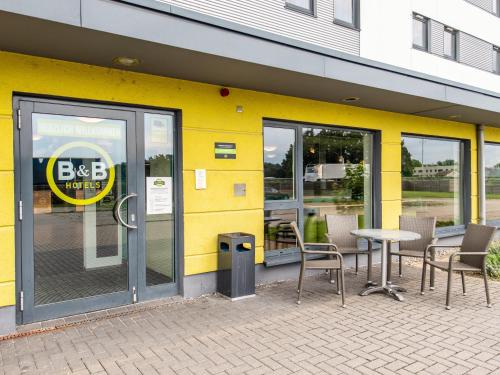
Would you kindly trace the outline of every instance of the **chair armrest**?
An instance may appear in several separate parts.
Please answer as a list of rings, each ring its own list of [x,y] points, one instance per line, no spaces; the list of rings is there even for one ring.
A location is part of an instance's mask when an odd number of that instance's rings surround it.
[[[333,251],[315,250],[305,250],[304,253],[307,254],[319,254],[330,255],[334,255],[339,257],[342,258],[342,256],[339,252]]]
[[[333,243],[304,243],[304,246],[307,247],[309,246],[314,247],[333,247],[333,248],[338,250],[338,246]]]

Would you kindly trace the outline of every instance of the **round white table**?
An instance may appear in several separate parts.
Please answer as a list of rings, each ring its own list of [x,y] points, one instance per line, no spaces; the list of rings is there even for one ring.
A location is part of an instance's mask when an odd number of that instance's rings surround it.
[[[381,282],[380,286],[369,286],[360,292],[360,296],[366,296],[373,293],[383,293],[396,299],[403,302],[404,298],[399,292],[407,292],[404,288],[393,284],[387,281],[388,242],[408,241],[417,240],[421,238],[420,234],[412,232],[399,230],[373,229],[358,229],[350,232],[353,236],[383,243],[382,244],[381,255]]]

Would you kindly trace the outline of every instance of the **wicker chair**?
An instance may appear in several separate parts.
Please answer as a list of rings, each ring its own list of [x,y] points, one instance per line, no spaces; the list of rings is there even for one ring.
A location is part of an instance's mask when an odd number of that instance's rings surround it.
[[[372,242],[368,240],[368,249],[359,249],[358,246],[357,238],[349,233],[353,230],[358,229],[358,215],[325,215],[328,233],[326,235],[330,243],[334,243],[342,255],[351,254],[355,254],[355,272],[358,273],[359,265],[359,254],[368,256],[368,263],[367,278],[368,284],[372,285],[376,284],[371,281],[372,277]]]
[[[473,224],[469,224],[463,239],[462,245],[458,246],[454,245],[438,245],[434,244],[427,247],[424,253],[424,261],[422,273],[421,290],[423,296],[425,283],[427,265],[438,268],[444,271],[448,272],[448,278],[446,300],[446,309],[451,309],[450,298],[453,272],[460,272],[462,281],[463,295],[466,295],[465,276],[465,272],[469,272],[482,273],[485,287],[487,306],[491,307],[486,266],[486,258],[488,254],[488,248],[495,234],[496,228],[491,226]],[[459,247],[460,251],[455,253],[450,256],[448,261],[436,261],[428,258],[428,253],[436,247],[441,248],[455,248]],[[456,257],[460,257],[459,261],[456,261]]]
[[[389,259],[387,263],[388,280],[391,280],[392,264],[392,256],[399,256],[399,277],[402,277],[403,273],[403,266],[402,257],[409,257],[424,258],[424,253],[427,247],[437,242],[435,235],[436,217],[425,217],[399,216],[399,226],[401,230],[409,231],[418,233],[421,235],[421,239],[412,241],[401,241],[399,244],[399,250],[392,250],[391,245],[389,245]],[[430,288],[434,289],[434,267],[431,267]],[[432,249],[431,256],[434,260],[434,249]]]
[[[334,250],[337,250],[335,244],[321,243],[304,243],[296,222],[291,222],[290,225],[296,237],[301,253],[301,263],[298,288],[297,290],[298,294],[297,304],[301,304],[301,297],[303,285],[303,281],[306,269],[313,269],[320,270],[327,269],[330,273],[330,282],[334,283],[332,274],[334,269],[336,271],[337,283],[337,294],[341,294],[342,298],[342,307],[345,307],[345,293],[344,276],[343,259],[341,254]],[[322,259],[308,260],[306,256],[308,254],[318,254],[328,256],[328,259]],[[327,247],[331,250],[309,250],[308,247]]]

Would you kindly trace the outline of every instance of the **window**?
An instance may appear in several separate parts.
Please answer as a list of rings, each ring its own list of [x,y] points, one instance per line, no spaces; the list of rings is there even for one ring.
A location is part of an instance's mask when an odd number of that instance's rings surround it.
[[[359,0],[334,0],[334,22],[341,25],[357,29],[359,28]]]
[[[428,49],[428,19],[418,14],[413,14],[413,47],[419,49],[427,51]]]
[[[314,0],[286,0],[285,5],[285,7],[290,9],[308,14],[313,15],[315,14],[315,5]]]
[[[500,74],[500,47],[494,46],[493,49],[493,69],[495,73]]]
[[[493,2],[493,14],[500,16],[500,0],[492,0]]]
[[[264,127],[264,192],[266,201],[289,200],[295,198],[295,183],[294,179],[295,171],[295,129]]]
[[[411,136],[403,136],[402,141],[402,211],[404,215],[423,216],[437,216],[437,228],[449,227],[465,225],[464,202],[464,168],[464,142],[457,140]],[[417,171],[426,168],[426,174],[417,173]],[[438,171],[437,166],[442,167],[443,171]]]
[[[484,154],[486,185],[486,219],[488,223],[492,223],[496,225],[500,224],[500,144],[485,144]]]
[[[326,224],[324,218],[325,214],[357,214],[360,228],[373,228],[373,201],[372,196],[373,154],[374,134],[370,132],[338,128],[268,122],[264,128],[264,188],[265,192],[264,217],[265,259],[266,266],[280,264],[299,260],[298,250],[293,236],[287,224],[294,219],[298,222],[306,242],[326,242]]]
[[[303,193],[304,239],[307,242],[327,242],[325,216],[327,214],[357,214],[360,228],[372,228],[372,193],[371,182],[373,135],[367,132],[351,131],[335,129],[304,127],[302,131],[303,145],[302,149]]]
[[[445,26],[444,33],[444,55],[445,57],[453,60],[457,60],[457,31],[449,27]]]

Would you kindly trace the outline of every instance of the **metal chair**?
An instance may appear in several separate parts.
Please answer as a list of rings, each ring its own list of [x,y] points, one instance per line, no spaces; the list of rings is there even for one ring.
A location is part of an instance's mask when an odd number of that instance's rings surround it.
[[[338,250],[342,255],[351,254],[355,254],[355,271],[358,275],[359,265],[359,254],[367,255],[368,259],[367,281],[369,285],[376,285],[371,281],[372,277],[372,242],[368,240],[368,249],[359,249],[358,245],[357,238],[349,233],[353,230],[358,229],[358,215],[334,215],[326,214],[325,218],[327,226],[327,233],[326,235],[330,243],[334,243],[336,245]]]
[[[465,276],[465,272],[479,272],[483,275],[485,287],[487,306],[491,307],[486,266],[486,258],[488,254],[488,248],[495,234],[496,228],[491,226],[473,224],[469,224],[463,239],[462,245],[458,246],[454,245],[440,245],[434,244],[427,247],[424,253],[424,260],[422,273],[421,290],[421,294],[424,295],[424,290],[426,274],[426,266],[436,267],[444,271],[448,272],[448,277],[446,301],[446,308],[448,311],[451,307],[450,302],[450,298],[452,282],[452,275],[454,271],[460,272],[462,281],[463,295],[466,295]],[[460,251],[455,253],[450,256],[448,261],[436,261],[428,258],[428,253],[435,247],[442,248],[460,248]],[[454,260],[459,257],[458,261]]]
[[[435,237],[436,217],[427,217],[399,216],[399,229],[418,233],[421,235],[421,239],[412,241],[401,241],[399,244],[399,250],[392,250],[391,245],[389,245],[389,260],[387,264],[388,280],[391,280],[392,264],[392,256],[399,256],[399,277],[402,277],[403,273],[403,265],[402,258],[407,257],[424,258],[424,252],[428,246],[437,243],[437,238]],[[430,288],[434,290],[434,267],[431,267]],[[432,260],[434,260],[434,249],[431,253]]]
[[[304,243],[296,222],[291,222],[290,225],[296,237],[301,253],[301,263],[298,288],[297,290],[298,294],[297,304],[301,304],[301,297],[303,285],[303,280],[306,269],[313,269],[320,270],[327,269],[330,273],[330,282],[333,283],[332,271],[335,270],[337,279],[337,294],[341,294],[342,298],[342,307],[345,307],[345,294],[344,275],[343,260],[342,255],[338,252],[335,244],[321,243]],[[328,256],[328,259],[321,259],[307,260],[307,254],[318,254]],[[331,250],[308,250],[307,247],[327,247]]]

